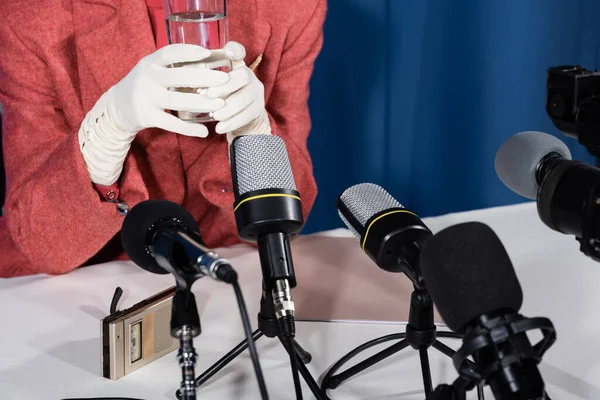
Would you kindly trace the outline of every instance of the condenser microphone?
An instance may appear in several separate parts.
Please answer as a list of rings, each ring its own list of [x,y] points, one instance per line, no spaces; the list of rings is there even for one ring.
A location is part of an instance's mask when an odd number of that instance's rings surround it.
[[[528,131],[518,134],[508,139],[499,149],[496,155],[495,165],[498,176],[509,189],[527,198],[536,200],[539,217],[547,226],[556,231],[576,236],[581,244],[581,252],[600,262],[600,232],[597,227],[600,226],[600,169],[584,163],[571,160],[571,155],[566,145],[554,136],[542,132]]]
[[[234,212],[239,236],[246,241],[257,242],[265,290],[272,294],[277,319],[281,322],[286,321],[282,326],[285,336],[293,336],[294,305],[291,295],[291,288],[297,286],[289,240],[289,238],[300,231],[304,224],[300,195],[297,191],[285,144],[280,137],[269,135],[249,135],[236,137],[232,142],[230,151],[234,199]]]
[[[525,318],[518,313],[523,301],[522,290],[508,254],[497,235],[485,224],[474,222],[460,224],[447,228],[434,235],[425,242],[420,256],[422,273],[432,298],[441,316],[450,329],[465,334],[463,345],[452,358],[460,376],[476,376],[480,381],[490,385],[496,399],[545,399],[544,383],[537,367],[544,352],[554,343],[556,336],[552,323],[546,318]],[[533,347],[525,333],[533,329],[541,329],[545,337]],[[467,366],[467,359],[472,356],[477,368],[472,372]]]
[[[341,219],[360,242],[361,247],[370,258],[382,269],[391,272],[403,272],[410,278],[417,287],[423,287],[419,270],[419,255],[422,243],[427,237],[431,236],[431,232],[415,213],[403,207],[399,202],[380,186],[372,183],[362,183],[353,186],[344,191],[338,198],[337,203],[338,212]]]
[[[140,267],[152,273],[159,274],[172,273],[181,289],[189,289],[195,280],[207,275],[217,280],[232,283],[237,279],[237,275],[228,262],[213,251],[203,245],[195,219],[182,207],[175,203],[162,200],[148,200],[138,204],[129,211],[123,223],[121,234],[122,245],[126,253],[133,262]]]

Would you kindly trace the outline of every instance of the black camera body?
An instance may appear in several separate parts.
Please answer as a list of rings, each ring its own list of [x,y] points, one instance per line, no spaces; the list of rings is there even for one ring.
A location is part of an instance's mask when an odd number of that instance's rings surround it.
[[[600,70],[591,71],[577,65],[568,65],[548,68],[546,90],[546,110],[553,123],[563,134],[575,138],[595,157],[600,157]]]

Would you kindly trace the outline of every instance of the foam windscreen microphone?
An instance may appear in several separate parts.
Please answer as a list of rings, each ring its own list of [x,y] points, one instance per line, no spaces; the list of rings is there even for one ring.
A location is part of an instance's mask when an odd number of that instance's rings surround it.
[[[337,207],[339,215],[342,220],[360,242],[361,247],[370,258],[381,268],[390,272],[403,272],[418,286],[421,278],[418,265],[421,242],[431,235],[431,232],[415,213],[405,208],[383,188],[373,183],[362,183],[353,186],[344,191],[337,200]]]
[[[556,137],[542,132],[528,131],[512,136],[500,147],[496,155],[495,165],[498,176],[505,185],[516,193],[528,198],[536,200],[539,217],[549,228],[562,233],[575,235],[581,244],[581,252],[600,262],[600,232],[598,228],[600,221],[600,169],[584,163],[571,160],[571,155],[566,145]]]
[[[497,151],[495,159],[495,167],[498,177],[509,189],[522,196],[533,200],[537,198],[539,186],[551,168],[557,160],[571,160],[571,154],[567,146],[559,139],[549,134],[535,131],[525,131],[508,138]]]
[[[466,334],[462,347],[453,357],[454,363],[459,372],[466,367],[467,358],[472,356],[478,368],[476,372],[482,381],[489,383],[496,399],[544,399],[544,383],[537,368],[543,354],[554,342],[556,338],[552,324],[547,318],[528,319],[518,314],[523,300],[523,293],[510,259],[501,241],[489,226],[481,223],[473,222],[459,224],[445,229],[429,238],[423,246],[420,257],[422,274],[433,301],[447,326],[456,332]],[[541,328],[545,338],[533,347],[530,343],[525,331]]]
[[[485,224],[475,222],[456,225],[445,229],[434,235],[425,242],[420,257],[422,274],[435,304],[440,314],[449,328],[458,333],[465,333],[469,323],[476,320],[482,315],[499,311],[518,312],[522,304],[523,298],[522,290],[508,254],[496,234]]]
[[[194,281],[203,276],[208,275],[215,279],[231,283],[237,276],[227,261],[205,247],[200,236],[197,222],[184,208],[175,203],[162,200],[148,200],[138,204],[129,211],[122,225],[121,236],[122,245],[126,253],[135,264],[151,273],[160,274],[170,273],[174,275],[180,288],[188,289]]]

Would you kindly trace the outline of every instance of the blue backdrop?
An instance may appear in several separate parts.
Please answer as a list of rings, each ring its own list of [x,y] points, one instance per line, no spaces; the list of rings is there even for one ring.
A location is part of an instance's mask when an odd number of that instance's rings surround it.
[[[580,64],[590,69],[600,68],[600,0],[329,0],[329,11],[325,26],[325,43],[312,79],[310,105],[314,126],[309,141],[319,192],[316,204],[307,223],[305,233],[343,226],[337,215],[335,203],[338,194],[353,184],[367,181],[380,184],[402,203],[422,216],[428,216],[526,201],[503,186],[494,172],[495,152],[505,139],[522,130],[540,130],[555,134],[570,146],[574,158],[592,162],[584,148],[557,132],[544,110],[546,71],[548,67],[563,64]]]

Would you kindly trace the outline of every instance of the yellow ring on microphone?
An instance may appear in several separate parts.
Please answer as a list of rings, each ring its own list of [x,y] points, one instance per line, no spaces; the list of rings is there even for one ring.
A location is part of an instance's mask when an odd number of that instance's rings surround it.
[[[276,197],[288,197],[296,199],[300,201],[302,199],[298,196],[289,194],[281,193],[274,193],[272,194],[268,194],[258,195],[247,198],[243,200],[234,208],[234,212],[244,203],[253,200],[261,198]]]
[[[365,245],[369,232],[370,229],[375,222],[389,215],[397,213],[406,213],[411,214],[417,217],[418,217],[416,214],[412,212],[405,209],[401,209],[403,210],[394,210],[379,216],[372,221],[367,228],[362,244],[362,249],[364,250]]]

